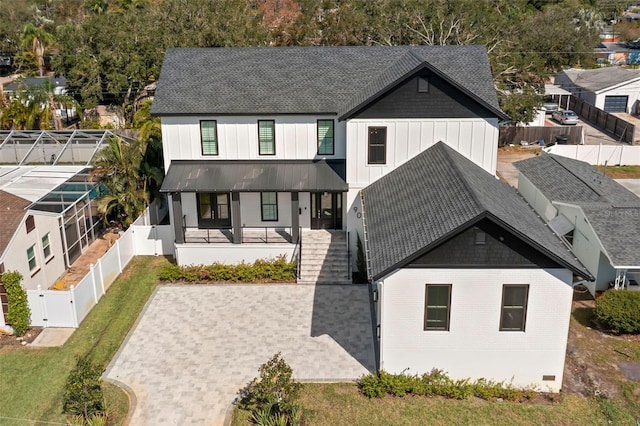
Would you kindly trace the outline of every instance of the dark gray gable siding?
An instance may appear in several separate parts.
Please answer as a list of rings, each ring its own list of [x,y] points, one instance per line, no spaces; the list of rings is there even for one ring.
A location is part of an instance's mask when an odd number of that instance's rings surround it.
[[[408,79],[377,100],[352,116],[359,118],[485,118],[494,117],[495,114],[443,79],[429,72],[422,72],[419,76],[415,76]],[[418,92],[418,77],[426,78],[429,85],[428,92]]]
[[[508,268],[527,267],[562,268],[559,264],[525,242],[520,238],[489,219],[485,218],[411,262],[407,267],[431,267],[454,268],[466,267],[481,268]],[[485,237],[484,244],[476,244],[477,232],[484,232]]]

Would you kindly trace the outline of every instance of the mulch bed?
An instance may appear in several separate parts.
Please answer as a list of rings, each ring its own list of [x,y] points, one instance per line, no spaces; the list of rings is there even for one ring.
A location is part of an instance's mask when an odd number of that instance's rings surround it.
[[[23,337],[17,337],[13,335],[0,334],[0,348],[4,346],[24,346],[33,342],[41,332],[44,329],[41,327],[29,327],[27,331]]]

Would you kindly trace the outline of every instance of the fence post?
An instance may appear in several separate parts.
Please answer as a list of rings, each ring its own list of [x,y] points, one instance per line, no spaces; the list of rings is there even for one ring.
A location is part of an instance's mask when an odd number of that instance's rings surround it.
[[[120,240],[118,239],[115,244],[118,263],[119,273],[122,273],[123,270],[122,265],[120,254]]]
[[[598,146],[597,156],[596,163],[598,165],[602,164],[601,163],[601,153],[602,145],[601,142]]]
[[[40,300],[42,312],[42,320],[43,326],[45,329],[48,325],[48,315],[46,306],[45,295],[42,289],[41,285],[37,285],[38,296]]]
[[[100,284],[102,287],[102,294],[106,293],[106,291],[104,289],[104,277],[102,274],[102,259],[98,259],[98,271],[100,274]]]
[[[91,274],[91,278],[94,295],[94,299],[96,304],[97,304],[99,299],[97,294],[97,290],[94,273],[93,274],[94,269],[94,265],[92,262],[90,265],[90,269],[89,273]]]
[[[70,285],[70,301],[73,324],[74,328],[78,328],[79,324],[78,323],[77,313],[75,305],[75,294],[74,289],[75,289],[74,285]]]

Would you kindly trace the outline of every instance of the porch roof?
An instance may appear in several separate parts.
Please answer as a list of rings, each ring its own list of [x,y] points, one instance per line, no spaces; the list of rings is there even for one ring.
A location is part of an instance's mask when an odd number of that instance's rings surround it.
[[[306,160],[173,160],[170,166],[161,188],[161,192],[264,192],[268,191],[285,192],[346,192],[349,188],[344,179],[344,161]]]

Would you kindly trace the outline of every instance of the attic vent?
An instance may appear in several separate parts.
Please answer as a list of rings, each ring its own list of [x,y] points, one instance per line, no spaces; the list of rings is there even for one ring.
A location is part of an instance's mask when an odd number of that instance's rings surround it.
[[[554,375],[543,375],[542,380],[545,381],[554,381],[556,380],[556,376]]]
[[[475,244],[478,245],[485,245],[486,243],[486,233],[480,230],[477,230],[475,236]]]
[[[421,93],[428,93],[429,91],[429,82],[427,78],[419,77],[418,80],[418,92]]]

